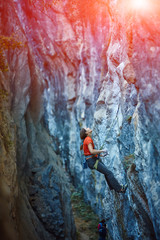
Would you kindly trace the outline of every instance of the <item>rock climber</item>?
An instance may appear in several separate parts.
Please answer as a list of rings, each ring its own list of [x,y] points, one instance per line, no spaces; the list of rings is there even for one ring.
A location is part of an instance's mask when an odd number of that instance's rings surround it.
[[[115,178],[113,174],[103,163],[99,157],[98,154],[104,153],[108,153],[106,149],[101,150],[97,150],[94,148],[94,144],[92,138],[92,130],[89,128],[82,128],[80,132],[80,137],[83,141],[83,145],[81,145],[80,149],[84,151],[85,158],[89,168],[91,169],[95,169],[101,173],[104,174],[106,181],[107,182],[110,189],[111,190],[115,189],[114,190],[119,193],[125,193],[128,186],[127,184],[123,185],[120,185],[116,178]]]

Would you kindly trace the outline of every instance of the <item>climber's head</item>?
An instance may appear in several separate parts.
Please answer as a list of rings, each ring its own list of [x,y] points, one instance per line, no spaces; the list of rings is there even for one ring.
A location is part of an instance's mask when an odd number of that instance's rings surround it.
[[[89,128],[82,128],[80,132],[80,137],[83,141],[87,136],[91,136],[92,134],[92,130]]]
[[[100,222],[104,224],[105,224],[105,219],[102,219]]]
[[[87,136],[86,129],[84,128],[82,128],[80,132],[80,137],[83,141]]]

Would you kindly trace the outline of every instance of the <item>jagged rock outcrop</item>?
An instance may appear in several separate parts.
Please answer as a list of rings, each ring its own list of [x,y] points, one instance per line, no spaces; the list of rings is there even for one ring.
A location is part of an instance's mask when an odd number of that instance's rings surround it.
[[[59,161],[55,153],[60,155],[63,161],[63,165],[71,177],[75,185],[83,184],[84,194],[86,200],[101,217],[106,218],[109,239],[145,239],[160,239],[160,210],[159,141],[160,126],[159,121],[160,114],[159,107],[160,102],[158,81],[160,73],[159,60],[160,52],[159,31],[159,7],[156,0],[150,0],[150,9],[137,10],[132,8],[129,1],[107,1],[103,0],[97,1],[54,1],[54,5],[46,1],[29,1],[11,0],[7,3],[1,0],[1,8],[3,12],[1,18],[6,26],[1,25],[1,34],[6,35],[17,32],[25,47],[16,51],[10,50],[7,57],[10,71],[1,75],[1,88],[10,93],[10,98],[7,108],[11,109],[7,124],[8,131],[12,131],[13,152],[6,151],[12,157],[7,159],[8,163],[12,163],[11,173],[5,173],[14,179],[13,184],[7,182],[7,189],[10,184],[12,188],[12,204],[13,222],[16,226],[14,219],[21,222],[23,217],[17,214],[25,212],[27,220],[17,225],[21,234],[31,228],[31,235],[26,235],[26,238],[49,239],[57,234],[56,221],[57,216],[62,226],[58,236],[62,238],[74,239],[74,233],[75,229],[70,227],[73,221],[70,212],[68,185],[62,185],[66,181],[61,170],[61,165],[56,168]],[[82,169],[82,155],[79,150],[80,143],[79,132],[81,127],[86,125],[92,127],[94,132],[94,139],[97,148],[103,147],[108,149],[109,155],[103,160],[120,182],[128,182],[129,188],[125,196],[110,192],[103,176],[96,172]],[[2,164],[4,169],[6,145],[5,136],[1,142]],[[20,208],[15,208],[17,196]],[[66,195],[66,206],[62,194]],[[12,121],[17,129],[12,129]],[[1,134],[6,134],[1,127]],[[18,213],[15,214],[13,209],[17,209]],[[47,132],[52,136],[52,142]],[[49,198],[52,194],[53,198]]]

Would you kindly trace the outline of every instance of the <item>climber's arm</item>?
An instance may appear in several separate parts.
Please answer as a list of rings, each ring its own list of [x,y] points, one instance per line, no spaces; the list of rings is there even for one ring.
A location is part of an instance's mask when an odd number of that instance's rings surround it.
[[[90,152],[90,153],[94,155],[94,154],[98,154],[106,151],[104,150],[99,150],[93,149],[93,147],[92,143],[90,143],[88,144],[88,148]]]

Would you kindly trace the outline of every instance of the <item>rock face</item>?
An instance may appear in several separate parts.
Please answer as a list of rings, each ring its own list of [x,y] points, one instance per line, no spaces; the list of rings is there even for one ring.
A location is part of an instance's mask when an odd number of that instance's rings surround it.
[[[75,185],[83,184],[85,198],[91,205],[100,217],[106,218],[109,239],[142,239],[147,240],[160,238],[160,175],[159,170],[160,144],[159,137],[160,127],[159,120],[160,116],[159,78],[160,74],[159,7],[156,1],[151,1],[149,9],[134,9],[127,0],[117,1],[75,1],[54,1],[54,4],[49,1],[32,0],[23,2],[19,0],[6,2],[1,0],[1,35],[9,35],[16,32],[19,39],[25,44],[22,48],[5,52],[5,57],[8,62],[9,71],[1,74],[1,90],[0,94],[2,101],[1,119],[5,125],[1,124],[1,165],[4,194],[12,203],[6,214],[9,218],[16,239],[18,235],[22,239],[75,239],[75,230],[70,207],[70,195],[67,178],[64,173],[65,167]],[[82,154],[79,150],[80,142],[79,133],[82,126],[88,126],[93,128],[93,138],[97,148],[103,147],[108,149],[109,155],[102,160],[121,183],[127,182],[129,186],[126,195],[121,195],[109,190],[104,177],[97,172],[82,169]],[[2,231],[6,233],[4,225]],[[58,158],[57,154],[61,157],[62,161]],[[11,166],[9,172],[7,165]]]
[[[3,52],[6,63],[2,65],[8,64],[8,72],[1,71],[0,82],[0,150],[1,154],[0,169],[0,206],[1,210],[0,227],[0,231],[1,239],[5,240],[10,239],[27,239],[48,239],[75,239],[75,229],[70,200],[70,191],[69,180],[63,168],[61,158],[57,156],[53,148],[52,139],[46,128],[44,112],[44,103],[43,99],[44,89],[46,84],[41,69],[36,61],[37,57],[32,46],[29,46],[29,40],[25,32],[27,18],[23,14],[22,6],[17,2],[11,1],[1,1],[0,5],[1,11],[1,38],[0,48],[2,52],[8,43],[10,47],[7,51]],[[23,42],[23,46],[19,48],[17,46],[13,47],[13,39]],[[26,14],[29,14],[29,5],[26,5]],[[12,33],[16,34],[13,37],[9,38]]]

